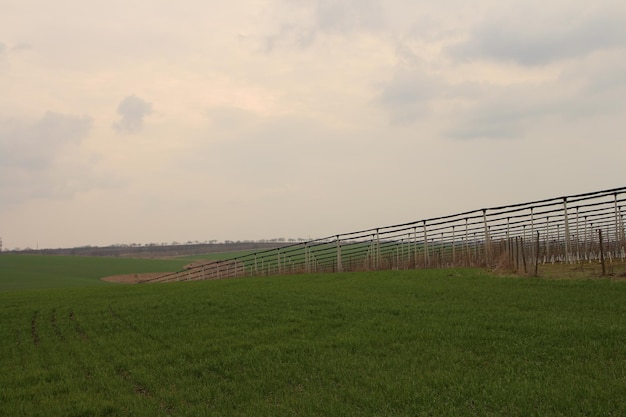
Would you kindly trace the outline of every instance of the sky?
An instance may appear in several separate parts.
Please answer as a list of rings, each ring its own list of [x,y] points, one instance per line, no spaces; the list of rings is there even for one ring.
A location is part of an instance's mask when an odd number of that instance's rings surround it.
[[[129,0],[0,0],[0,235],[5,249],[62,247],[283,238],[311,239],[478,209],[626,186],[626,3],[622,0],[526,0],[522,1],[398,0]]]

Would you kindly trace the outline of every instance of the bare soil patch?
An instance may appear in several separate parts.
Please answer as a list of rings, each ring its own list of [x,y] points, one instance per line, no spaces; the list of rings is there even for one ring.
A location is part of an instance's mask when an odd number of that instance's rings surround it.
[[[163,275],[171,273],[172,272],[158,272],[154,273],[141,273],[118,275],[101,278],[103,281],[120,283],[131,284],[135,284],[147,280],[156,278]]]

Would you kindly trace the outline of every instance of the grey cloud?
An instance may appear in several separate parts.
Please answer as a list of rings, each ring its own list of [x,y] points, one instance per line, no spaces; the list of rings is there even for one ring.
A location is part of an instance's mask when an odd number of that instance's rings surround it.
[[[11,48],[12,51],[17,51],[15,52],[22,51],[26,51],[32,49],[32,47],[30,44],[26,43],[18,43]]]
[[[429,113],[430,109],[430,101],[434,99],[438,96],[440,88],[443,88],[443,84],[435,78],[422,73],[415,73],[413,74],[401,72],[395,74],[393,78],[384,88],[376,102],[381,105],[389,112],[390,116],[391,122],[395,124],[401,124],[408,123],[420,118]]]
[[[316,9],[317,24],[321,30],[340,32],[348,32],[356,30],[371,30],[381,28],[383,21],[383,17],[382,9],[378,0],[317,0]]]
[[[0,69],[1,69],[6,66],[8,61],[7,54],[7,47],[1,41],[0,43]]]
[[[47,113],[39,120],[32,122],[13,120],[0,120],[0,192],[2,205],[19,202],[29,198],[56,198],[66,196],[85,186],[90,176],[89,172],[88,161],[67,159],[67,154],[73,155],[90,131],[92,123],[89,118],[52,113]]]
[[[438,77],[428,73],[423,69],[424,63],[405,45],[399,44],[396,51],[400,63],[398,64],[391,80],[383,85],[380,95],[375,99],[375,103],[381,106],[389,113],[391,122],[395,124],[403,124],[412,122],[422,117],[430,112],[431,102],[446,95],[447,85]]]
[[[132,95],[123,99],[117,109],[117,113],[122,117],[114,126],[118,132],[133,133],[139,132],[142,129],[144,118],[152,113],[152,104],[136,96]]]
[[[497,17],[476,27],[470,34],[467,41],[449,47],[447,53],[458,59],[491,59],[499,61],[507,61],[529,66],[547,64],[554,61],[571,58],[586,56],[596,51],[626,45],[626,29],[623,13],[612,14],[607,11],[605,15],[582,16],[560,16],[556,18],[544,18],[540,16],[526,15],[511,17]]]
[[[294,46],[302,49],[311,45],[316,40],[317,32],[314,28],[308,27],[301,27],[294,25],[283,25],[278,33],[265,37],[264,42],[264,48],[265,52],[272,52],[277,47],[281,45]]]
[[[356,32],[366,32],[380,30],[384,25],[383,11],[379,0],[306,0],[297,2],[289,1],[281,3],[281,7],[277,9],[278,30],[271,34],[263,37],[263,49],[267,52],[272,52],[277,46],[306,48],[313,44],[321,34],[334,34],[345,35]]]

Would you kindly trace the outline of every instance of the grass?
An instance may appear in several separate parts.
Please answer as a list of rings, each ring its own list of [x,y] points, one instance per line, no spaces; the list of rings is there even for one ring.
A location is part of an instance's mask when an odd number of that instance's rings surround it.
[[[0,292],[5,291],[32,289],[90,287],[112,285],[101,280],[102,277],[129,273],[152,272],[166,272],[179,270],[186,263],[182,260],[156,260],[121,258],[62,256],[28,255],[0,254]]]
[[[492,276],[478,270],[457,269],[248,278],[218,281],[37,291],[0,292],[0,353],[4,371],[0,375],[0,415],[23,416],[63,415],[70,416],[427,416],[602,416],[626,414],[626,282],[606,280],[553,280]]]

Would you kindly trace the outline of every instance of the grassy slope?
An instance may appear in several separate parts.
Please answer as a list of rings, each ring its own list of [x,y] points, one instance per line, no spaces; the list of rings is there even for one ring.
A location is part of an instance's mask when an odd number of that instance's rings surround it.
[[[303,416],[530,415],[555,416],[626,415],[626,296],[626,283],[606,280],[553,281],[524,278],[496,278],[473,270],[437,270],[258,278],[188,283],[0,293],[0,350],[4,370],[0,375],[0,415],[23,416],[54,415]]]
[[[181,269],[186,262],[182,260],[154,260],[123,258],[60,256],[0,254],[0,291],[31,289],[56,288],[64,288],[112,285],[99,280],[103,277],[129,273],[175,271]]]

